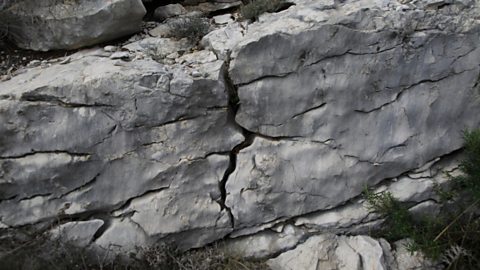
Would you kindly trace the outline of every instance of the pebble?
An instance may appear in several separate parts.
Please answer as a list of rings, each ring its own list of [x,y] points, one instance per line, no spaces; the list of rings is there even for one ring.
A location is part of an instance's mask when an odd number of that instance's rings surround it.
[[[6,81],[11,79],[11,76],[9,75],[3,75],[1,76],[0,77],[0,81]]]
[[[117,47],[116,46],[108,45],[104,47],[104,51],[109,52],[115,52],[117,51]]]
[[[179,56],[178,52],[174,52],[166,56],[167,59],[175,59],[179,57]]]
[[[191,75],[193,75],[191,76],[195,78],[202,77],[202,73],[198,72],[200,71],[195,70],[193,71],[192,71]]]
[[[62,65],[67,64],[72,60],[70,59],[72,58],[68,57],[66,58],[59,63],[60,64]]]
[[[214,16],[213,19],[214,23],[220,25],[227,24],[231,22],[233,22],[233,18],[231,14],[226,14],[222,15]]]
[[[31,61],[26,65],[29,67],[36,67],[40,65],[41,65],[41,61],[37,60],[33,60]]]
[[[130,53],[128,52],[123,51],[121,52],[116,52],[111,55],[110,58],[111,59],[115,60],[116,59],[120,59],[125,60],[130,58]]]

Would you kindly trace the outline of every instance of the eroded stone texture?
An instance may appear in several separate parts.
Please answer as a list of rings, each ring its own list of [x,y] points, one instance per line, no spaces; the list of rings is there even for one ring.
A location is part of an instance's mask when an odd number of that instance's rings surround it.
[[[238,91],[239,105],[236,122],[257,137],[251,145],[240,151],[236,170],[227,183],[227,204],[232,210],[237,226],[254,226],[260,220],[267,222],[287,216],[293,216],[335,207],[360,194],[365,185],[375,185],[383,180],[399,176],[461,148],[462,144],[461,130],[479,127],[478,87],[480,51],[477,43],[480,38],[478,22],[469,17],[478,10],[478,6],[468,10],[452,7],[445,10],[397,10],[386,8],[374,1],[348,1],[332,8],[317,8],[315,4],[308,1],[296,1],[297,5],[281,13],[283,20],[275,21],[278,15],[266,15],[257,23],[250,25],[244,39],[232,49],[229,74]],[[418,188],[430,188],[426,180],[414,182]]]
[[[456,157],[462,145],[462,129],[479,127],[478,85],[480,54],[479,41],[478,2],[455,1],[438,9],[437,5],[402,4],[392,0],[373,1],[294,0],[295,5],[277,14],[264,14],[254,23],[230,23],[208,34],[201,42],[207,49],[196,51],[183,40],[149,37],[121,46],[124,57],[112,57],[112,50],[84,50],[50,67],[28,68],[0,86],[0,228],[7,228],[54,221],[81,236],[78,241],[105,249],[115,245],[125,252],[137,246],[171,241],[183,249],[198,247],[225,237],[228,248],[250,257],[270,258],[281,253],[270,265],[279,269],[325,269],[331,267],[350,269],[382,269],[402,262],[391,258],[387,244],[367,237],[312,236],[323,232],[344,233],[364,232],[382,223],[382,218],[369,212],[360,194],[365,186],[375,186],[375,191],[389,190],[398,199],[411,205],[411,212],[438,211],[433,186],[447,183],[443,171],[456,172]],[[294,261],[300,251],[309,255]],[[79,222],[62,224],[73,218]]]
[[[177,237],[187,242],[186,247],[199,246],[217,239],[231,230],[231,219],[222,204],[221,182],[230,162],[229,151],[245,139],[228,118],[228,96],[223,80],[223,62],[211,58],[194,66],[206,76],[194,78],[182,67],[167,67],[150,60],[126,62],[86,54],[65,65],[31,69],[0,86],[0,118],[0,164],[1,168],[0,219],[7,226],[19,226],[66,217],[80,217],[94,215],[129,215],[129,219],[146,234],[143,239],[165,238],[172,235],[202,231],[203,237]],[[121,240],[113,233],[98,239],[99,245],[104,242],[111,244]],[[126,226],[130,223],[110,222],[106,232],[115,231],[117,226]]]

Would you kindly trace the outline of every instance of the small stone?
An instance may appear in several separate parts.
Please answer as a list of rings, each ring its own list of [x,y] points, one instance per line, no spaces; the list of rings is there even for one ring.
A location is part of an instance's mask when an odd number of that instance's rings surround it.
[[[174,52],[166,56],[167,59],[177,59],[179,56],[178,52]]]
[[[149,31],[149,35],[153,36],[154,37],[166,37],[170,36],[172,31],[170,26],[167,24],[162,24]]]
[[[11,79],[11,76],[9,75],[3,75],[1,76],[0,77],[0,81],[6,81]]]
[[[110,58],[111,59],[115,60],[116,59],[120,59],[125,60],[130,58],[130,53],[128,52],[123,51],[121,52],[116,52],[111,55]]]
[[[226,14],[222,15],[214,16],[213,19],[214,23],[220,25],[229,24],[227,23],[233,22],[233,18],[231,14]]]
[[[59,63],[60,64],[62,65],[67,64],[72,60],[70,59],[72,58],[68,57],[66,58]]]
[[[191,76],[195,78],[202,77],[202,73],[198,72],[200,71],[195,70],[193,71],[192,71],[191,75],[193,75]]]
[[[33,60],[31,61],[26,65],[29,67],[36,67],[40,65],[41,63],[41,61],[37,60]]]
[[[108,45],[104,47],[104,51],[109,52],[115,52],[117,51],[117,47],[116,46]]]

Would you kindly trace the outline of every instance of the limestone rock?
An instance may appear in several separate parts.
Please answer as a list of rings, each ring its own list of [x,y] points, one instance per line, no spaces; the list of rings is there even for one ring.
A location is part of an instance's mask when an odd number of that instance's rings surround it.
[[[215,52],[220,59],[227,59],[232,48],[242,39],[244,35],[244,31],[241,23],[231,23],[226,26],[208,33],[205,37],[202,38],[201,43],[205,47]]]
[[[393,244],[395,261],[398,270],[433,270],[444,269],[440,266],[424,257],[425,256],[418,252],[411,252],[407,250],[406,246],[408,243],[408,239],[398,241]]]
[[[384,250],[380,242],[367,236],[355,236],[351,237],[330,235],[311,236],[305,243],[301,244],[294,249],[283,253],[277,257],[268,261],[268,263],[272,270],[290,270],[303,269],[307,270],[326,269],[353,270],[377,270],[388,269],[386,256],[390,256],[384,254]]]
[[[233,22],[233,18],[231,14],[226,14],[222,15],[214,16],[213,19],[214,23],[220,25],[227,24],[231,22]]]
[[[282,227],[278,233],[273,230],[266,230],[252,235],[226,240],[224,247],[228,252],[250,258],[261,259],[268,258],[293,248],[308,235],[303,230],[291,225],[282,226]]]
[[[165,6],[161,6],[155,9],[154,14],[154,18],[159,21],[163,21],[166,19],[177,16],[182,15],[187,13],[186,9],[181,5],[179,4],[170,4]]]
[[[362,232],[383,222],[380,216],[367,212],[360,192],[368,185],[378,191],[388,190],[400,200],[413,204],[412,213],[436,210],[434,186],[448,183],[442,172],[458,173],[455,158],[463,144],[461,130],[480,126],[478,99],[480,48],[479,2],[473,1],[467,9],[457,2],[434,9],[413,2],[402,4],[395,0],[318,1],[294,0],[295,5],[278,13],[264,14],[255,22],[230,22],[205,36],[200,45],[195,47],[186,40],[136,36],[117,49],[128,53],[130,61],[111,60],[112,51],[96,48],[80,51],[63,60],[21,70],[0,85],[0,225],[9,228],[73,218],[81,222],[89,222],[98,215],[104,222],[91,239],[92,227],[85,235],[94,247],[105,248],[114,245],[125,251],[139,245],[170,241],[184,249],[199,247],[225,237],[228,247],[252,257],[279,256],[271,261],[272,268],[284,269],[334,268],[347,269],[386,269],[403,263],[395,259],[384,241],[362,236],[349,237],[330,235],[310,236],[321,232],[348,233]]]
[[[51,230],[50,231],[51,236],[59,241],[65,241],[71,244],[76,245],[83,247],[88,246],[92,241],[95,234],[101,227],[105,223],[101,220],[91,220],[89,221],[70,222],[61,225]]]
[[[33,2],[19,1],[2,12],[2,19],[8,23],[13,38],[18,46],[25,49],[44,51],[60,49],[74,49],[100,43],[134,33],[140,30],[142,19],[146,12],[141,0],[122,0],[106,1],[100,0],[84,1],[80,4],[69,1],[58,1],[41,0]]]
[[[113,242],[123,246],[130,237],[135,244],[161,238],[179,242],[189,248],[203,245],[217,239],[232,230],[230,217],[222,205],[221,181],[230,164],[229,151],[244,139],[241,133],[228,119],[228,96],[223,79],[223,62],[218,60],[196,62],[195,68],[207,75],[198,79],[192,78],[184,67],[168,67],[151,60],[124,62],[120,66],[108,58],[95,56],[94,50],[89,54],[73,55],[70,63],[62,65],[57,64],[47,68],[32,68],[0,86],[0,165],[2,169],[0,180],[0,215],[2,223],[12,227],[46,221],[54,221],[59,217],[81,217],[90,213],[103,213],[115,222],[108,223],[104,236],[100,234],[96,244],[103,246]],[[130,215],[131,223],[122,220],[111,213]],[[118,238],[118,230],[128,235],[127,240]],[[154,214],[159,219],[151,219]]]
[[[235,120],[254,137],[253,142],[238,153],[236,169],[227,182],[227,205],[231,208],[238,227],[250,227],[260,222],[267,223],[286,216],[295,216],[336,207],[359,195],[366,184],[370,186],[415,170],[436,159],[460,149],[463,141],[459,131],[480,126],[480,108],[477,104],[480,51],[478,44],[480,24],[471,18],[478,10],[440,12],[385,9],[375,1],[362,0],[341,2],[335,9],[320,9],[309,1],[296,1],[296,5],[281,13],[264,15],[260,21],[249,25],[245,35],[232,50],[229,74],[238,93],[239,105]],[[433,184],[429,179],[399,182],[397,190],[401,196],[418,202],[426,197]]]

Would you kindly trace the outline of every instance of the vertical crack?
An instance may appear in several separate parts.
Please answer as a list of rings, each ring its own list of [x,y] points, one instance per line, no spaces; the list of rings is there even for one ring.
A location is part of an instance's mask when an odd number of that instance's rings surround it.
[[[230,54],[228,54],[223,69],[223,76],[225,87],[227,91],[228,97],[228,122],[231,123],[241,131],[244,137],[244,141],[237,145],[230,151],[229,156],[229,165],[224,174],[221,181],[219,183],[219,188],[221,193],[221,197],[219,203],[222,210],[225,209],[228,213],[231,223],[232,228],[236,227],[235,226],[235,220],[232,212],[229,206],[226,205],[226,200],[227,194],[226,185],[229,178],[232,173],[236,170],[237,158],[238,153],[243,149],[251,145],[256,135],[238,124],[235,120],[236,115],[240,105],[239,103],[238,88],[234,85],[233,80],[229,77]]]

